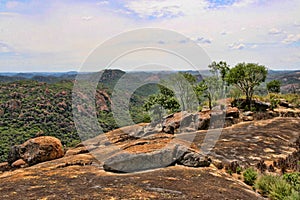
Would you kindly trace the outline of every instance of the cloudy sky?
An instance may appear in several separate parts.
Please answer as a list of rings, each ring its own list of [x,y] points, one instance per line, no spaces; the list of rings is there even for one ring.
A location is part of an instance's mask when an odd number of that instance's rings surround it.
[[[300,0],[294,0],[183,0],[116,0],[112,1],[100,0],[87,0],[83,1],[75,0],[26,0],[12,1],[0,0],[0,71],[4,72],[17,71],[62,71],[79,70],[83,62],[94,49],[108,39],[123,32],[146,27],[154,27],[172,30],[184,35],[196,42],[204,49],[212,60],[224,60],[232,66],[239,62],[253,62],[262,64],[272,69],[300,69]],[[157,38],[162,44],[165,42]]]

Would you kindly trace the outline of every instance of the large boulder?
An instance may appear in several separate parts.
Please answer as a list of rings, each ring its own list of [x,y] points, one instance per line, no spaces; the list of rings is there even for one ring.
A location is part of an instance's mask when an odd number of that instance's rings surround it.
[[[20,145],[16,145],[12,147],[10,152],[9,153],[8,158],[8,162],[11,166],[14,162],[20,159],[22,159],[25,163],[29,165],[33,165],[38,163],[47,161],[63,157],[64,153],[62,145],[60,140],[56,138],[48,136],[43,136],[31,139]]]
[[[155,151],[147,153],[122,153],[114,155],[105,161],[103,166],[104,170],[108,171],[126,173],[146,170],[165,167],[177,164],[179,164],[191,167],[201,167],[210,166],[211,160],[197,152],[194,151],[185,146],[180,144],[175,144],[177,145],[172,145],[167,147],[160,150]]]

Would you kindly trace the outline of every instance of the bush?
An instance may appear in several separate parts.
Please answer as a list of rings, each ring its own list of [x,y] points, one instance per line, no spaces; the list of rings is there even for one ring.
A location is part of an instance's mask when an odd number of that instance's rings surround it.
[[[273,200],[284,200],[288,198],[292,195],[293,189],[292,191],[292,187],[288,182],[281,178],[278,178],[270,187],[270,193],[269,197]]]
[[[251,168],[249,168],[245,170],[243,174],[244,180],[244,182],[248,185],[253,186],[257,178],[258,174],[255,169]]]
[[[269,92],[276,93],[280,93],[280,90],[281,82],[277,80],[273,80],[268,83],[267,84],[267,89]]]
[[[255,184],[255,188],[264,196],[269,195],[271,186],[273,186],[271,185],[277,181],[277,179],[280,179],[280,177],[271,175],[264,175],[262,176],[257,180]]]
[[[264,196],[268,196],[270,199],[275,200],[300,200],[299,186],[300,178],[300,173],[289,173],[291,174],[286,174],[281,177],[277,176],[269,175],[264,175],[259,178],[256,182],[255,184],[255,188]]]
[[[283,175],[283,179],[287,181],[296,191],[300,191],[300,172],[296,172],[292,173],[288,173]]]
[[[293,190],[290,196],[287,197],[283,200],[299,200],[300,198],[300,192],[296,192],[298,191]]]

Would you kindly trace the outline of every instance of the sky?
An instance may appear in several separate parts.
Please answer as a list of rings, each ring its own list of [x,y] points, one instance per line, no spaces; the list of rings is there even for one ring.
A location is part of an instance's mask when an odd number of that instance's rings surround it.
[[[152,27],[171,30],[180,33],[197,43],[214,62],[222,60],[233,66],[240,62],[252,62],[261,64],[271,69],[300,69],[300,0],[294,0],[183,0],[86,0],[82,1],[76,0],[18,0],[14,1],[0,0],[0,72],[24,72],[78,71],[87,58],[99,45],[113,37],[122,33],[133,30]],[[119,63],[119,68],[127,70],[123,61],[123,65]],[[163,46],[163,39],[157,38]],[[99,70],[95,65],[95,71]]]

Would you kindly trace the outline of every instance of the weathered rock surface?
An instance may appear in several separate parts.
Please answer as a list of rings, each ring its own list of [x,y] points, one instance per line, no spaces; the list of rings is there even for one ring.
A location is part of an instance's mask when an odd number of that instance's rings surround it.
[[[162,124],[150,124],[146,130],[149,130],[139,135],[145,136],[153,133],[158,132],[162,132],[170,134],[176,134],[180,133],[191,132],[199,130],[206,130],[210,128],[221,128],[229,126],[239,122],[239,112],[238,108],[234,107],[227,107],[225,111],[219,110],[220,109],[210,111],[208,110],[196,113],[181,112],[172,114],[164,118]]]
[[[186,166],[193,167],[207,167],[211,164],[211,160],[197,152],[191,150],[187,147],[182,145],[172,145],[172,146],[164,148],[163,149],[148,153],[139,153],[135,154],[131,153],[123,153],[115,155],[111,157],[105,161],[103,166],[106,171],[121,172],[133,172],[151,169],[167,167],[172,165],[179,164]]]
[[[26,163],[29,165],[33,165],[38,163],[47,161],[63,157],[64,153],[62,145],[59,139],[53,137],[47,136],[42,136],[40,137],[34,138],[27,141],[21,145],[17,145],[12,147],[10,152],[8,156],[8,163],[11,164],[20,159],[21,159]]]
[[[265,111],[271,107],[271,104],[269,103],[256,100],[252,100],[251,104],[253,109],[254,107],[256,111]],[[231,105],[235,107],[237,107],[241,109],[246,109],[244,108],[248,107],[249,103],[244,99],[235,99],[235,100],[231,102]]]
[[[12,163],[11,166],[15,168],[25,167],[28,166],[26,162],[22,159],[18,159],[18,160]]]
[[[170,142],[181,145],[182,141],[176,141],[175,135],[156,132],[143,138],[134,137],[127,134],[147,125],[143,124],[125,128],[125,133],[119,129],[100,136],[84,143],[90,151],[88,154],[82,145],[71,151],[68,156],[17,170],[0,173],[0,198],[5,199],[105,199],[113,198],[118,199],[204,199],[208,200],[221,199],[264,199],[234,176],[229,175],[222,170],[218,170],[212,166],[205,168],[186,167],[178,165],[145,172],[125,174],[114,174],[104,171],[101,164],[95,157],[96,153],[106,150],[113,144],[119,147],[129,154],[151,153],[167,147]],[[225,167],[234,170],[239,166],[244,167],[245,163],[254,166],[261,160],[265,160],[265,163],[272,163],[280,157],[284,157],[286,161],[294,161],[296,157],[286,157],[290,153],[295,152],[296,147],[289,146],[299,137],[300,124],[298,118],[279,118],[269,120],[246,122],[223,129],[222,134],[213,150],[211,156],[214,165],[220,169]],[[196,136],[192,142],[200,148],[207,130],[196,131]],[[187,151],[182,161],[194,161],[197,154],[191,154]],[[186,143],[176,148],[179,155],[187,150]],[[2,163],[0,167],[8,167],[9,163]],[[273,169],[278,171],[277,165]],[[183,133],[189,135],[193,133]]]
[[[0,163],[0,172],[3,171],[1,172],[5,171],[8,171],[11,167],[8,162],[2,162],[4,163]]]

